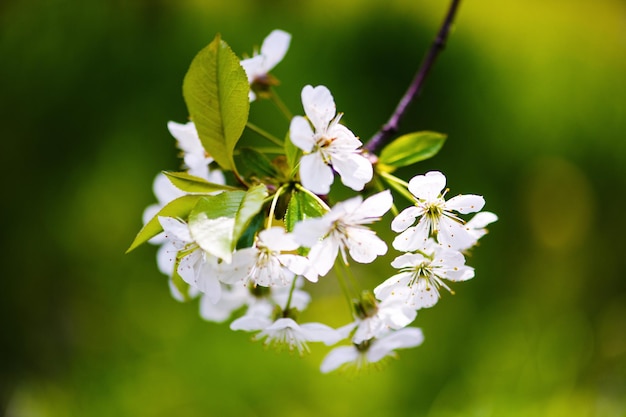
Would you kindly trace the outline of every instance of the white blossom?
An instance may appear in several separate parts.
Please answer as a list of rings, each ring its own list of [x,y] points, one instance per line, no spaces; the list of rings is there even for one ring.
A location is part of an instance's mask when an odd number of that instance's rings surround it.
[[[243,319],[247,320],[251,317],[260,316],[265,317],[269,320],[271,314],[276,306],[285,309],[289,300],[289,307],[301,311],[305,310],[312,298],[309,294],[301,289],[303,285],[303,279],[298,278],[292,292],[291,287],[265,287],[250,285],[232,285],[222,284],[222,295],[218,303],[213,303],[204,296],[201,298],[200,313],[205,320],[217,322],[222,322],[228,319],[238,309],[246,307],[246,314],[237,320]]]
[[[474,239],[472,242],[468,242],[466,245],[462,245],[456,248],[460,251],[465,251],[475,245],[479,239],[487,233],[486,227],[490,224],[498,220],[497,215],[491,212],[486,211],[482,211],[474,215],[465,225],[466,228],[470,234]]]
[[[220,267],[220,274],[224,282],[231,284],[241,280],[245,285],[249,282],[263,286],[286,286],[290,285],[295,275],[302,275],[311,281],[317,281],[317,274],[310,264],[308,258],[292,253],[283,253],[295,251],[300,245],[280,227],[275,227],[261,231],[258,235],[254,245],[255,246],[236,251],[230,264],[222,263]]]
[[[177,271],[181,278],[188,284],[199,291],[205,294],[211,302],[217,303],[221,295],[221,286],[218,277],[218,259],[214,256],[209,254],[203,250],[196,244],[191,236],[187,223],[174,218],[158,216],[158,219],[162,226],[166,237],[174,249],[169,255],[174,263],[176,258],[180,258]]]
[[[370,339],[378,337],[386,333],[390,330],[396,330],[407,326],[414,321],[417,314],[415,310],[409,307],[401,300],[389,298],[379,303],[375,306],[375,311],[366,317],[357,319],[355,323],[356,330],[352,338],[352,343],[359,344]]]
[[[365,226],[379,219],[390,209],[393,202],[390,191],[383,191],[364,200],[359,196],[350,199],[336,204],[330,211],[320,218],[307,219],[296,224],[293,233],[296,240],[301,244],[311,249],[308,255],[312,265],[321,276],[326,275],[333,265],[338,254],[341,253],[344,263],[348,264],[346,250],[350,254],[351,258],[360,263],[371,263],[378,255],[384,255],[387,251],[387,246],[374,232]]]
[[[258,85],[262,87],[268,85],[275,84],[275,81],[269,77],[269,73],[284,57],[289,47],[291,39],[291,35],[281,30],[274,30],[263,41],[260,52],[253,55],[251,58],[243,59],[241,64],[245,71],[249,82],[252,86]],[[252,88],[249,93],[250,101],[254,101],[257,97]]]
[[[302,116],[295,116],[292,120],[290,126],[290,140],[305,153],[300,162],[300,178],[303,186],[317,194],[327,194],[334,179],[333,169],[339,174],[343,184],[359,192],[372,179],[373,171],[371,163],[362,153],[361,149],[362,143],[349,129],[339,123],[342,114],[337,115],[334,100],[329,90],[324,86],[313,87],[308,85],[303,88],[301,95],[306,118]]]
[[[444,199],[445,193],[446,179],[444,175],[437,171],[432,171],[422,175],[415,176],[410,180],[408,188],[416,199],[415,205],[404,209],[392,222],[391,227],[395,232],[403,232],[393,240],[393,247],[401,251],[412,251],[418,249],[431,236],[436,237],[437,241],[449,247],[457,249],[472,244],[475,240],[462,219],[452,212],[465,214],[479,211],[485,204],[483,197],[476,195],[459,195],[447,201]],[[411,226],[417,218],[420,218],[415,226]]]
[[[436,304],[440,297],[439,288],[442,287],[452,292],[444,280],[451,281],[464,281],[474,277],[474,269],[465,265],[465,257],[458,251],[443,247],[429,240],[427,247],[416,253],[406,253],[396,258],[391,265],[395,268],[400,269],[399,273],[391,277],[375,288],[374,293],[378,299],[383,300],[391,299],[404,301],[411,308],[418,309],[430,307]]]
[[[381,337],[372,339],[365,341],[360,344],[354,344],[350,346],[339,346],[330,351],[324,359],[320,368],[321,372],[327,373],[343,366],[353,366],[358,370],[378,362],[388,356],[394,356],[397,349],[410,348],[418,346],[423,342],[424,338],[421,329],[412,327],[406,327],[395,331],[391,331]]]
[[[274,321],[271,321],[262,319],[245,321],[239,320],[236,327],[231,325],[232,330],[260,331],[255,337],[255,340],[261,340],[265,339],[265,345],[278,347],[279,348],[286,347],[291,351],[296,350],[301,354],[310,352],[306,342],[322,342],[327,345],[333,345],[341,339],[336,330],[326,325],[319,323],[309,323],[299,324],[291,318],[279,318]]]
[[[221,170],[217,169],[210,169],[209,166],[214,160],[206,151],[203,146],[199,137],[194,123],[190,121],[186,124],[182,124],[170,121],[167,126],[171,134],[177,141],[177,145],[183,152],[183,158],[189,174],[205,179],[210,182],[218,184],[225,184],[225,177]]]

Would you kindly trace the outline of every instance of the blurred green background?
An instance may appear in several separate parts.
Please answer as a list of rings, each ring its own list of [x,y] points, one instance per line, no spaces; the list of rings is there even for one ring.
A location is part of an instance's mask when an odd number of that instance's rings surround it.
[[[247,334],[201,320],[196,303],[182,304],[174,301],[154,262],[155,247],[147,245],[128,255],[123,254],[140,227],[143,208],[154,201],[150,185],[158,170],[179,168],[174,143],[166,128],[167,120],[185,121],[187,115],[181,93],[182,80],[191,58],[219,32],[241,57],[276,27],[293,33],[292,48],[274,73],[283,83],[278,92],[294,113],[301,113],[299,93],[304,84],[328,85],[350,128],[365,140],[384,123],[414,74],[445,13],[447,1],[218,0],[91,0],[4,0],[0,5],[0,114],[2,118],[3,217],[2,246],[4,270],[0,295],[0,405],[7,416],[453,416],[626,416],[626,246],[622,235],[626,230],[626,4],[622,1],[465,0],[447,48],[438,60],[422,94],[401,126],[403,131],[434,130],[448,133],[448,140],[439,156],[403,173],[405,178],[433,169],[443,170],[454,193],[478,193],[500,217],[468,262],[478,270],[475,280],[455,285],[456,295],[445,294],[436,308],[420,311],[415,324],[423,329],[427,341],[419,348],[404,351],[383,370],[359,375],[320,375],[317,368],[328,347],[313,345],[313,353],[305,357],[266,351]],[[306,318],[341,325],[350,319],[329,278],[320,284]],[[371,287],[394,271],[388,264],[395,251],[373,268],[354,268]],[[283,133],[287,123],[260,103],[252,112],[258,124]]]

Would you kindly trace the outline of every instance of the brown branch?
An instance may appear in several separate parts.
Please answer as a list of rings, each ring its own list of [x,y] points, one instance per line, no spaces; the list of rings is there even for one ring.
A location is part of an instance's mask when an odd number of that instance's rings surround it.
[[[403,118],[410,104],[420,93],[424,82],[439,53],[444,49],[460,0],[452,0],[447,14],[437,35],[413,80],[386,124],[366,143],[365,149],[371,153],[374,154],[387,144],[391,139],[394,134],[398,132],[401,119]]]

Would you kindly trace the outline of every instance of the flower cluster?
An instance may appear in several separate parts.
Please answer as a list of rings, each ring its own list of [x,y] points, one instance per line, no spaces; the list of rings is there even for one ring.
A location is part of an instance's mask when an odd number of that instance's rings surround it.
[[[348,366],[363,367],[394,355],[397,349],[419,346],[423,340],[422,330],[409,326],[417,318],[417,310],[434,306],[441,296],[441,287],[452,293],[449,283],[474,278],[474,269],[465,264],[465,255],[486,232],[486,226],[498,219],[493,213],[482,211],[485,201],[480,195],[460,195],[446,200],[446,177],[437,170],[413,177],[408,183],[392,175],[393,170],[428,157],[414,152],[422,148],[426,135],[432,144],[433,132],[419,133],[398,138],[378,155],[368,154],[359,138],[342,123],[332,95],[327,87],[306,85],[300,92],[304,115],[289,117],[287,137],[283,142],[248,122],[247,106],[257,100],[270,99],[284,110],[274,88],[279,82],[269,72],[285,57],[292,36],[277,29],[266,38],[259,52],[246,59],[233,61],[228,77],[220,78],[220,71],[232,61],[232,52],[219,37],[194,60],[185,81],[184,91],[192,122],[167,124],[182,153],[184,172],[158,174],[152,186],[158,202],[144,211],[144,225],[130,249],[146,241],[158,245],[157,262],[159,270],[167,276],[173,297],[181,301],[199,298],[201,317],[216,322],[230,321],[230,329],[254,332],[254,338],[270,345],[301,353],[309,352],[309,343],[321,342],[329,346],[347,341],[331,350],[320,367],[323,373]],[[352,313],[347,324],[337,329],[317,322],[303,322],[301,316],[312,299],[306,287],[325,280],[334,269],[334,279],[339,280]],[[400,253],[390,264],[398,271],[372,290],[356,290],[359,285],[349,266],[352,261],[367,265],[388,253],[388,245],[372,228],[373,224],[389,217],[391,231],[396,233],[391,246]],[[238,123],[280,147],[270,152],[252,148],[236,151],[238,135],[230,133]],[[195,86],[200,82],[209,83],[205,91],[228,89],[234,93],[224,98],[216,94],[219,112],[194,100]],[[336,178],[355,195],[338,202],[331,190]],[[408,207],[399,212],[394,202],[394,194],[409,201]],[[216,76],[206,80],[201,77],[216,58]],[[196,60],[204,66],[201,71],[194,71]],[[237,170],[243,164],[248,168],[248,175]],[[440,146],[444,138],[441,134],[435,146]],[[211,131],[215,123],[222,124],[215,132]],[[476,212],[469,221],[462,216]],[[226,182],[230,170],[233,184]],[[244,159],[236,163],[235,153]]]

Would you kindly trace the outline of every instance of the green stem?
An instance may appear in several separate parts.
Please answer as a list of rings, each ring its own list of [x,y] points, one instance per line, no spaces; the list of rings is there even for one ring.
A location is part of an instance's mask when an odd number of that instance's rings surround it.
[[[337,260],[334,266],[335,273],[337,277],[340,286],[344,295],[349,306],[350,313],[353,317],[355,312],[352,298],[350,292],[346,283],[345,277],[343,276],[343,272],[337,265]]]
[[[415,201],[415,197],[408,191],[408,183],[396,177],[389,173],[385,172],[379,172],[380,177],[384,179],[391,187],[410,201],[413,202]]]
[[[267,224],[267,229],[271,228],[277,202],[280,196],[284,190],[286,186],[284,183],[281,187],[279,187],[275,193],[272,198],[272,202],[270,208]]]
[[[356,296],[360,295],[361,291],[360,290],[360,286],[348,264],[342,261],[342,265],[345,271],[345,273],[348,277],[351,283],[352,291]]]
[[[294,291],[295,291],[297,279],[300,277],[295,275],[292,283],[287,301],[284,309],[283,312],[286,313],[289,311],[291,302],[292,300]]]
[[[286,118],[289,122],[293,118],[292,114],[284,103],[277,94],[275,89],[272,89],[270,95],[271,100],[278,108],[281,112]]]
[[[254,132],[278,146],[283,147],[284,145],[282,141],[259,127],[249,122],[247,122],[246,127],[247,127]]]

